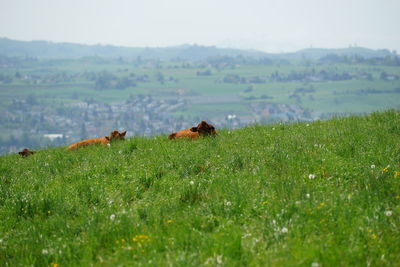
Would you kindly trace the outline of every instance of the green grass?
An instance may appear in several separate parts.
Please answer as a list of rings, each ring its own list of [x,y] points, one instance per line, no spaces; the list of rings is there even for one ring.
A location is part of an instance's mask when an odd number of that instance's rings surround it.
[[[321,266],[400,266],[400,113],[394,110],[362,117],[350,117],[320,122],[247,127],[236,131],[220,130],[217,138],[206,138],[195,141],[180,140],[170,141],[164,135],[153,138],[132,138],[122,142],[112,144],[110,148],[96,146],[68,152],[63,148],[50,148],[25,159],[13,154],[0,158],[0,266],[49,266],[56,263],[62,266],[207,266],[310,266],[317,263]]]

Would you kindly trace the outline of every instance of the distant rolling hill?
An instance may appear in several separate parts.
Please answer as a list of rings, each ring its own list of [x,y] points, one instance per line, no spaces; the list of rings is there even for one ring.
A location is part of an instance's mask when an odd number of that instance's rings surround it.
[[[367,48],[359,47],[350,47],[348,48],[331,49],[317,48],[311,48],[305,49],[292,53],[278,54],[277,56],[283,59],[304,59],[317,60],[327,56],[331,54],[335,54],[339,56],[352,56],[357,55],[366,58],[379,58],[393,55],[393,53],[386,49],[375,50]]]
[[[310,48],[291,53],[272,54],[254,50],[245,50],[225,48],[218,48],[214,46],[184,45],[171,47],[157,48],[149,48],[125,47],[109,45],[87,45],[71,43],[58,43],[46,41],[19,41],[6,38],[0,38],[0,55],[15,57],[35,57],[41,59],[78,58],[89,56],[97,56],[107,58],[135,58],[169,60],[173,59],[190,60],[201,60],[214,57],[230,56],[233,57],[240,56],[256,58],[265,58],[289,60],[296,60],[305,59],[316,60],[321,58],[330,54],[345,55],[358,55],[365,58],[382,57],[393,55],[389,50],[374,50],[366,48],[356,47],[337,49],[328,49]]]

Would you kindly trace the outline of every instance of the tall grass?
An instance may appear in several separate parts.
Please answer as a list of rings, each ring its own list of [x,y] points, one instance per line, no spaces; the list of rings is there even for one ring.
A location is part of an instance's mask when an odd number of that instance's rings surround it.
[[[400,113],[395,110],[366,116],[335,119],[323,122],[253,126],[233,131],[221,130],[217,138],[206,138],[195,141],[181,140],[169,141],[164,135],[153,138],[134,138],[105,147],[96,146],[68,152],[63,148],[51,148],[24,159],[15,154],[0,158],[0,266],[88,266],[92,265],[109,266],[163,266],[167,265],[180,266],[214,265],[233,266],[341,266],[358,265],[400,266]]]

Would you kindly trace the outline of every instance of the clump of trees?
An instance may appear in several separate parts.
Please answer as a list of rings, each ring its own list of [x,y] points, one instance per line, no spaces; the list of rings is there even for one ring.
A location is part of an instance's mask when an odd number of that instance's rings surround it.
[[[132,78],[128,77],[118,77],[109,72],[105,71],[99,73],[95,79],[95,88],[96,90],[115,89],[124,89],[130,87],[135,87],[136,85],[135,81]]]
[[[198,76],[211,76],[212,74],[211,70],[209,69],[202,71],[197,71],[196,74]]]

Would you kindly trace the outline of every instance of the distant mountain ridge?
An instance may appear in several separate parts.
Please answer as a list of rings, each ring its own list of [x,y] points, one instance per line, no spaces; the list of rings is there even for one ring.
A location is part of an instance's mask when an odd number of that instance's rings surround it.
[[[226,48],[219,48],[214,46],[184,45],[170,47],[150,48],[127,47],[108,45],[89,45],[70,43],[58,43],[47,41],[23,41],[13,40],[6,38],[0,38],[0,55],[14,57],[35,57],[41,59],[59,59],[78,58],[90,56],[97,56],[107,58],[135,58],[169,60],[173,59],[190,60],[203,60],[208,58],[228,56],[233,57],[240,56],[256,58],[265,58],[289,60],[299,60],[304,59],[317,60],[330,54],[345,55],[349,56],[356,55],[366,58],[382,57],[395,55],[387,49],[376,50],[359,47],[354,47],[338,49],[330,49],[310,48],[291,53],[285,53],[275,54],[254,50],[246,50]]]

